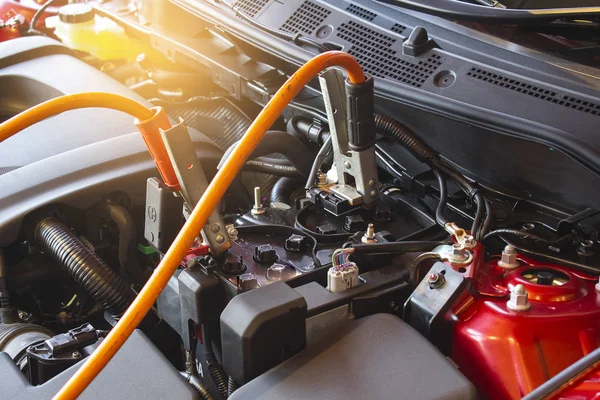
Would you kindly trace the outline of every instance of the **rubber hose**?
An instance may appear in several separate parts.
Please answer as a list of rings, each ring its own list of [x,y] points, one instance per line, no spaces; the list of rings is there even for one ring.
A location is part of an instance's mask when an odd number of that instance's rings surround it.
[[[208,389],[198,376],[191,374],[187,372],[181,372],[181,374],[196,391],[200,396],[201,400],[214,400],[214,398]]]
[[[47,218],[39,222],[35,230],[35,238],[38,244],[52,256],[54,260],[67,270],[72,279],[108,311],[110,315],[117,319],[122,315],[132,301],[134,295],[127,283],[111,269],[93,252],[73,234],[67,226],[53,218]]]
[[[230,376],[228,379],[228,396],[231,396],[236,390],[240,388],[240,385]]]
[[[123,271],[125,271],[136,283],[140,284],[144,283],[147,278],[141,268],[137,258],[137,233],[134,220],[130,213],[124,207],[114,204],[107,200],[102,202],[107,213],[115,224],[119,233],[118,254],[119,262]]]
[[[270,198],[270,203],[277,202],[288,204],[292,203],[290,199],[295,191],[299,189],[304,193],[304,188],[302,187],[303,181],[299,179],[285,177],[278,180],[274,185],[271,191]]]
[[[299,139],[284,131],[268,131],[251,154],[250,159],[276,153],[281,154],[288,160],[293,167],[295,167],[302,176],[307,177],[310,172],[314,155]],[[219,165],[219,169],[239,142],[239,141],[230,146],[225,153]]]
[[[374,119],[376,127],[377,133],[389,138],[394,139],[412,154],[420,161],[429,164],[438,157],[438,153],[436,152],[422,141],[418,136],[407,127],[398,121],[386,116],[378,114],[374,114]]]
[[[303,177],[296,168],[292,166],[274,162],[269,161],[270,159],[257,158],[259,159],[248,160],[243,168],[243,171],[263,173],[266,174],[277,176],[294,178],[295,177]]]
[[[43,33],[37,30],[36,27],[38,21],[44,13],[56,0],[48,0],[36,11],[32,18],[30,22],[30,26],[27,32],[28,35],[43,35]]]

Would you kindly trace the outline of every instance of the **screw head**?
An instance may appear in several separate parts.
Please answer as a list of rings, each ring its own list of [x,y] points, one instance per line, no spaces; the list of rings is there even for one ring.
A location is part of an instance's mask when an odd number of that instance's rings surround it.
[[[344,166],[346,169],[350,169],[351,167],[351,166],[350,162],[346,161],[344,162]]]
[[[220,226],[216,223],[212,225],[211,228],[210,228],[213,233],[215,233],[219,232],[220,228]]]
[[[81,357],[81,353],[77,351],[76,351],[72,353],[72,357],[75,358],[79,358]]]
[[[317,185],[320,186],[324,186],[328,184],[328,182],[327,175],[324,173],[320,171],[319,171],[317,175]]]
[[[468,248],[471,248],[476,247],[477,243],[477,242],[473,236],[471,235],[466,235],[464,238],[464,246]]]
[[[227,228],[227,232],[229,236],[229,237],[233,239],[238,237],[238,231],[233,225],[229,225]]]
[[[434,289],[442,286],[445,280],[444,276],[442,274],[436,273],[431,273],[428,277],[428,281],[430,288]]]
[[[583,240],[579,243],[579,247],[576,252],[580,255],[585,256],[589,256],[594,255],[593,246],[594,248],[594,241],[587,239],[588,240]]]

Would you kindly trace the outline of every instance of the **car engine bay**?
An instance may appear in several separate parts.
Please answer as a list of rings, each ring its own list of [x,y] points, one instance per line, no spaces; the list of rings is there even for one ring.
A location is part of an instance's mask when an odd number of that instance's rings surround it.
[[[594,399],[600,374],[600,136],[600,77],[597,53],[583,54],[600,35],[582,35],[576,20],[598,21],[600,11],[593,3],[570,8],[528,6],[538,12],[459,1],[235,0],[109,1],[89,2],[0,0],[0,399],[365,399]]]

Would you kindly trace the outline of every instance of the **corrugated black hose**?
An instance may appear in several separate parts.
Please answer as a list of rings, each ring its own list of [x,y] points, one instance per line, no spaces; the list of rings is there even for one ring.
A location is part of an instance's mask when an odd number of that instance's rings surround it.
[[[384,136],[395,140],[411,153],[415,157],[420,161],[430,165],[438,158],[438,153],[428,146],[407,127],[398,121],[386,116],[378,114],[373,114],[377,132],[378,133]]]
[[[46,218],[37,224],[35,231],[35,238],[38,244],[52,256],[54,260],[64,268],[75,282],[79,285],[107,310],[110,315],[116,319],[120,318],[135,296],[128,284],[107,265],[91,250],[80,240],[76,237],[66,225],[54,218]]]

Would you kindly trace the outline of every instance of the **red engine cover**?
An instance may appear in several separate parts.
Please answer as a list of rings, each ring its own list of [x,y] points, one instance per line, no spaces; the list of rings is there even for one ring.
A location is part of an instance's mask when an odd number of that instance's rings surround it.
[[[466,275],[475,278],[469,294],[464,296],[451,308],[458,318],[454,328],[452,358],[464,373],[478,388],[487,399],[519,399],[574,362],[600,345],[600,294],[595,291],[596,278],[556,265],[549,265],[519,256],[521,267],[511,271],[502,270],[496,260],[466,269]],[[518,284],[523,284],[528,291],[531,308],[527,311],[517,312],[509,310],[506,305],[511,289]],[[538,270],[552,271],[555,277],[554,284],[550,286],[535,283]]]

